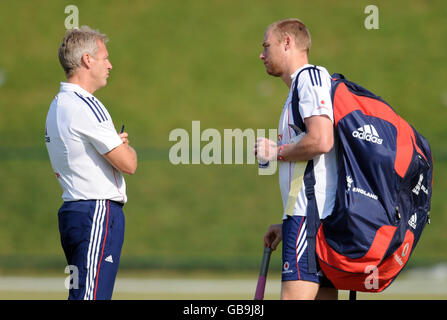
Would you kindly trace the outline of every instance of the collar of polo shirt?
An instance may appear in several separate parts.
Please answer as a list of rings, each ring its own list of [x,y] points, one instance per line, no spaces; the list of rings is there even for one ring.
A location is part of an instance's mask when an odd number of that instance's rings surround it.
[[[67,82],[61,82],[60,85],[60,91],[65,91],[76,92],[86,97],[94,97],[93,95],[84,89],[80,86],[76,84]]]

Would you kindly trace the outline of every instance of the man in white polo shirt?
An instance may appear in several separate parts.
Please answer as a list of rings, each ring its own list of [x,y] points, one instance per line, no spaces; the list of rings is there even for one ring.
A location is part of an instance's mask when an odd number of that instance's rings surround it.
[[[69,291],[69,299],[111,299],[124,239],[124,215],[122,208],[127,201],[125,180],[122,173],[134,174],[137,166],[137,156],[135,151],[129,144],[127,132],[118,133],[106,108],[93,94],[96,90],[105,86],[112,67],[105,44],[107,40],[106,36],[88,27],[84,26],[79,29],[68,30],[59,49],[59,60],[66,74],[67,82],[61,82],[60,91],[51,103],[46,120],[45,140],[52,167],[63,191],[62,198],[64,202],[58,213],[61,242],[68,264],[77,268],[79,277],[76,282],[78,287],[72,286]]]
[[[324,67],[310,65],[307,60],[311,42],[309,31],[299,19],[286,19],[274,23],[267,28],[264,35],[263,48],[260,58],[264,63],[267,73],[276,77],[280,77],[290,90],[280,117],[277,142],[259,138],[254,149],[259,159],[273,161],[279,159],[279,180],[284,209],[283,214],[283,223],[269,226],[264,238],[264,246],[275,249],[281,240],[283,241],[283,261],[281,299],[337,299],[337,291],[321,272],[315,258],[315,233],[319,220],[331,214],[334,207],[337,183],[337,165],[334,141],[333,114],[330,92],[331,88],[330,75]]]

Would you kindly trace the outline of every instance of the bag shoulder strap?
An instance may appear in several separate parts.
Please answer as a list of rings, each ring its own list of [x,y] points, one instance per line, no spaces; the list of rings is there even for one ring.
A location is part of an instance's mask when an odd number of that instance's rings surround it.
[[[299,110],[299,97],[297,88],[299,80],[299,76],[305,71],[307,70],[309,72],[313,69],[319,69],[315,66],[312,66],[304,68],[296,75],[294,82],[294,85],[292,95],[292,110],[293,120],[295,124],[300,130],[304,132],[306,131],[306,127],[303,120],[302,119]]]

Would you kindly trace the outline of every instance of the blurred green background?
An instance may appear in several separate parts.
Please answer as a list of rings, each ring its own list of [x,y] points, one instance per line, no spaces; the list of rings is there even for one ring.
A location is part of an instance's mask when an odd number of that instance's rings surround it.
[[[57,51],[65,32],[66,6],[72,4],[79,8],[79,25],[88,25],[109,35],[108,49],[113,67],[108,86],[94,93],[107,107],[118,131],[123,123],[139,156],[139,166],[135,175],[126,177],[129,201],[126,205],[126,231],[121,263],[121,270],[197,270],[236,271],[258,270],[262,251],[262,239],[267,226],[281,221],[282,209],[277,175],[259,177],[256,165],[171,165],[168,156],[170,147],[175,144],[168,139],[170,131],[181,127],[191,132],[191,121],[200,121],[201,129],[216,128],[223,134],[223,129],[276,128],[288,89],[281,80],[267,75],[259,58],[264,29],[275,20],[298,16],[309,28],[312,36],[311,63],[325,66],[331,72],[339,72],[381,96],[431,142],[434,161],[434,178],[431,219],[410,262],[410,267],[447,261],[447,204],[443,195],[447,190],[447,131],[445,127],[447,113],[446,54],[446,1],[296,1],[239,0],[179,1],[166,0],[136,1],[0,1],[0,6],[0,208],[0,270],[5,273],[26,270],[64,270],[66,264],[59,240],[57,212],[61,204],[61,190],[51,168],[44,142],[44,124],[49,105],[65,76],[57,58]],[[379,7],[379,30],[368,30],[364,27],[365,7],[373,3]],[[280,253],[273,255],[272,268],[280,269]]]

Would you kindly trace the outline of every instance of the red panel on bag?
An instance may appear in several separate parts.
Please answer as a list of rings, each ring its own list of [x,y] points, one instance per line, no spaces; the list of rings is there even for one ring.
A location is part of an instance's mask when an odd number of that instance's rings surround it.
[[[344,290],[352,290],[364,292],[380,292],[387,288],[392,281],[406,264],[410,256],[414,240],[414,234],[409,230],[407,230],[404,240],[400,247],[395,252],[395,253],[378,264],[365,264],[359,259],[349,259],[352,264],[346,264],[346,259],[344,264],[332,265],[327,261],[335,261],[343,256],[338,254],[333,256],[328,256],[335,252],[332,250],[322,250],[318,246],[317,242],[317,251],[321,268],[323,272],[331,281],[337,289]],[[319,252],[326,252],[326,256],[320,256]]]
[[[322,226],[319,227],[316,243],[316,251],[318,256],[329,265],[342,270],[350,270],[350,272],[358,272],[363,273],[366,267],[370,265],[376,265],[380,263],[388,248],[396,228],[395,226],[386,226],[388,225],[379,228],[377,232],[368,252],[363,257],[354,259],[345,256],[332,249],[326,241]]]

